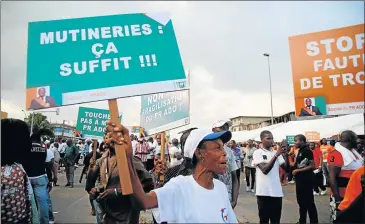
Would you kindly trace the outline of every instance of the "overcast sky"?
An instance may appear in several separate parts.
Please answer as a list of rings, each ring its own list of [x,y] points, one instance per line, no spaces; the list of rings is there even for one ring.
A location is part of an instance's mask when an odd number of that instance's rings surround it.
[[[263,116],[270,116],[270,102],[267,59],[261,55],[266,52],[270,54],[273,93],[274,115],[280,115],[294,110],[294,101],[288,41],[289,36],[320,31],[364,23],[364,2],[359,1],[355,2],[245,2],[157,2],[85,2],[1,2],[1,110],[9,113],[10,117],[23,118],[25,106],[25,88],[27,41],[27,22],[114,14],[170,11],[185,69],[191,69],[191,121],[194,126],[210,127],[214,120],[242,115]],[[140,97],[118,100],[120,110],[124,115],[123,122],[128,125],[139,124],[140,108]],[[53,120],[77,120],[78,106],[62,107],[59,117],[53,114],[47,115]],[[107,101],[81,105],[107,109]]]

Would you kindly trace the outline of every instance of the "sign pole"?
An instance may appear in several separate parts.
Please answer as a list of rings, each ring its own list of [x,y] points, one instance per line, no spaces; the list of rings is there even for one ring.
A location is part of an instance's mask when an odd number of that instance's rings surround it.
[[[118,170],[120,181],[122,193],[124,195],[129,195],[133,193],[129,170],[127,162],[126,152],[132,150],[126,148],[125,145],[115,145],[115,150]],[[115,99],[110,99],[108,101],[110,113],[111,121],[116,124],[118,123],[120,124],[118,107],[117,100]]]
[[[160,154],[161,161],[164,161],[165,163],[165,152],[164,154],[165,150],[165,131],[161,133],[161,156]],[[161,182],[164,182],[164,175],[160,175],[160,177],[159,178]]]
[[[94,162],[96,162],[96,157],[97,145],[97,141],[95,138],[93,141],[93,153],[92,157]]]

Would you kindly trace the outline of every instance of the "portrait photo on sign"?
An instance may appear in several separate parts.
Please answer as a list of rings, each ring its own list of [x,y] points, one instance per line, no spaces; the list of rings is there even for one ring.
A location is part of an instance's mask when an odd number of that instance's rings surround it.
[[[300,102],[303,102],[302,106],[301,104],[301,109],[299,115],[299,116],[303,117],[304,116],[312,116],[325,115],[327,114],[326,107],[326,102],[324,97],[306,97]]]
[[[54,99],[50,94],[50,86],[41,86],[43,87],[31,88],[27,89],[27,95],[26,93],[27,101],[27,108],[32,110],[43,109],[57,106]]]

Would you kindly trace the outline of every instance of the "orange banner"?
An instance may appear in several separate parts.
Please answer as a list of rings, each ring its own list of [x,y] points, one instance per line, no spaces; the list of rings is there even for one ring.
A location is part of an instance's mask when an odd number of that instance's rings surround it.
[[[1,119],[4,119],[8,118],[8,113],[6,112],[1,111]]]
[[[364,113],[364,24],[360,24],[352,26],[320,32],[289,37],[292,72],[293,80],[296,111],[297,116],[333,115],[359,113]]]
[[[308,142],[316,142],[320,141],[320,133],[313,131],[311,132],[305,132],[305,135]]]

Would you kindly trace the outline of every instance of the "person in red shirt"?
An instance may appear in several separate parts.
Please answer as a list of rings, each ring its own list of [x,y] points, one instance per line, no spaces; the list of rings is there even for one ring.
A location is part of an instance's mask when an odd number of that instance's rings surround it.
[[[310,142],[309,145],[310,150],[312,150],[314,159],[314,162],[316,170],[312,171],[314,172],[314,190],[313,194],[315,195],[319,195],[319,193],[322,195],[326,194],[326,188],[323,183],[323,174],[321,169],[322,161],[322,153],[320,149],[314,142]],[[321,190],[321,192],[318,191]]]

